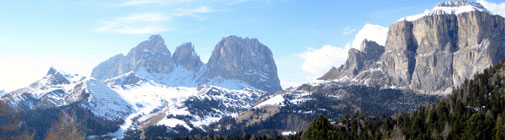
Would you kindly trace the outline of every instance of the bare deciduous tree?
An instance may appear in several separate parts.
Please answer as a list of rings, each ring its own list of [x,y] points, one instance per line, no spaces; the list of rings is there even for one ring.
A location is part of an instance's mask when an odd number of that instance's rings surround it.
[[[52,126],[45,139],[46,140],[84,140],[86,135],[81,132],[80,132],[74,119],[74,117],[69,115],[64,112],[61,112],[58,120],[59,121],[52,125]]]

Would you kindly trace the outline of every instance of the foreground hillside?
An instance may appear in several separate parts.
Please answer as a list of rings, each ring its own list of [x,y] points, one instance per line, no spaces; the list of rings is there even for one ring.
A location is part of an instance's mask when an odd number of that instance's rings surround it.
[[[433,105],[424,106],[415,111],[408,113],[401,113],[388,117],[379,117],[355,114],[355,115],[347,115],[332,124],[323,116],[313,121],[302,137],[310,139],[488,139],[486,140],[494,139],[501,140],[505,139],[505,124],[503,120],[505,116],[505,60],[493,67],[488,69],[482,73],[474,76],[474,80],[466,81],[459,87],[455,89],[452,93]]]

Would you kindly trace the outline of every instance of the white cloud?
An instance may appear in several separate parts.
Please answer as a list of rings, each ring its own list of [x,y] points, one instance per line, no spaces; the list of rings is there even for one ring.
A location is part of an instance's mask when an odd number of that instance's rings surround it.
[[[379,44],[384,46],[387,38],[388,28],[383,26],[370,24],[365,24],[363,28],[357,33],[353,41],[352,42],[352,48],[355,48],[359,50],[362,43],[364,39],[371,40],[372,40],[378,43]]]
[[[193,9],[189,9],[181,8],[176,9],[176,13],[173,15],[178,16],[188,16],[197,18],[201,20],[205,19],[204,17],[197,15],[203,13],[208,13],[213,12],[215,11],[206,6],[201,6],[201,7]]]
[[[379,26],[381,25],[366,24],[356,35],[352,43],[348,43],[345,47],[338,47],[329,45],[325,45],[321,48],[317,49],[310,48],[306,51],[297,55],[303,59],[302,70],[308,74],[306,79],[312,80],[320,76],[329,71],[331,67],[337,67],[345,63],[348,56],[349,49],[354,48],[359,49],[362,42],[365,39],[376,41],[379,44],[384,45],[386,41],[388,29],[387,27]]]
[[[343,35],[345,35],[343,36],[351,34],[357,31],[357,29],[352,28],[349,26],[347,26],[344,30],[342,34]]]
[[[170,20],[172,17],[161,13],[150,13],[136,14],[138,13],[127,16],[120,17],[110,21],[103,22],[101,27],[97,28],[96,31],[101,32],[108,32],[128,34],[149,34],[156,33],[173,30],[172,28],[166,27],[166,21]]]
[[[322,48],[318,49],[309,48],[306,52],[297,55],[305,61],[302,65],[302,70],[312,75],[307,78],[312,78],[315,76],[319,76],[323,74],[328,71],[331,67],[336,66],[338,66],[342,64],[346,61],[348,54],[348,50],[351,48],[349,44],[345,46],[347,47],[339,47],[328,45],[324,45]]]
[[[496,3],[488,2],[484,0],[477,0],[477,2],[484,6],[486,9],[495,14],[499,15],[503,17],[505,17],[505,2],[501,3]]]

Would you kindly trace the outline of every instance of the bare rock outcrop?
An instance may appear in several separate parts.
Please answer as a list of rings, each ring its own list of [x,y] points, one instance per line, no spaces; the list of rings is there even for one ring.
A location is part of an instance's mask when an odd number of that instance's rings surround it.
[[[473,75],[487,68],[496,64],[500,61],[505,58],[505,27],[504,18],[498,15],[491,14],[478,3],[457,1],[458,2],[444,2],[439,4],[431,11],[424,13],[424,15],[404,18],[394,23],[390,26],[384,52],[379,59],[375,59],[375,63],[380,64],[379,68],[382,70],[384,77],[355,77],[358,75],[369,72],[370,68],[361,66],[363,62],[358,60],[363,58],[357,50],[350,50],[348,60],[344,65],[337,69],[332,69],[320,79],[325,80],[335,80],[347,76],[354,79],[354,83],[362,84],[364,83],[359,81],[367,81],[381,79],[383,84],[379,86],[386,87],[395,87],[412,90],[417,93],[430,94],[443,94],[450,93],[453,87],[459,85],[466,79],[471,79]],[[465,10],[473,8],[473,10],[462,12],[462,6]]]
[[[219,77],[229,79],[236,79],[244,81],[255,87],[271,92],[282,90],[278,77],[276,64],[275,64],[272,53],[268,47],[260,43],[257,39],[251,38],[243,38],[235,36],[227,36],[220,41],[215,47],[207,64],[209,71],[209,78],[214,78]]]

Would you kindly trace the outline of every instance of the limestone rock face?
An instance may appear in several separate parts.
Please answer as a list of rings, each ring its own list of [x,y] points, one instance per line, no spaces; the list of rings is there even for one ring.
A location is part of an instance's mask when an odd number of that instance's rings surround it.
[[[160,35],[153,35],[147,40],[142,42],[134,48],[132,48],[125,58],[120,61],[118,72],[119,74],[123,74],[139,68],[145,68],[146,72],[161,73],[167,73],[172,71],[174,67],[172,59],[170,52],[165,45],[164,41]]]
[[[114,83],[126,84],[130,84],[145,80],[153,80],[168,86],[175,87],[179,86],[190,87],[197,87],[201,85],[210,85],[223,87],[231,89],[251,88],[271,92],[282,90],[277,73],[277,69],[273,57],[272,53],[268,47],[262,44],[256,39],[233,36],[224,37],[216,46],[208,63],[204,64],[196,53],[191,43],[185,43],[176,48],[172,57],[170,52],[165,45],[164,40],[158,35],[152,35],[148,40],[144,41],[130,50],[126,56],[119,54],[101,63],[93,69],[92,77],[104,81],[117,81]]]
[[[176,49],[173,55],[173,59],[175,63],[176,64],[182,66],[187,69],[189,70],[193,70],[198,71],[202,65],[203,63],[200,59],[200,58],[196,53],[192,44],[189,42],[190,43],[185,43],[178,47]]]
[[[227,79],[236,79],[244,81],[255,87],[271,92],[281,90],[280,82],[278,78],[276,65],[274,61],[272,53],[269,48],[262,44],[257,39],[249,38],[243,38],[235,36],[229,36],[222,39],[215,47],[207,64],[209,71],[208,78],[215,78],[219,77]]]
[[[164,41],[160,35],[151,35],[148,40],[142,42],[138,45],[130,50],[126,56],[120,54],[113,57],[101,63],[93,69],[92,73],[92,77],[102,80],[115,77],[141,68],[148,72],[157,73],[166,73],[171,72],[174,68],[174,66],[170,52],[165,45]]]
[[[504,18],[500,16],[491,14],[484,9],[477,3],[463,3],[453,4],[447,2],[436,6],[450,5],[450,8],[457,8],[457,6],[475,6],[482,9],[453,14],[454,12],[447,14],[446,11],[431,12],[431,14],[412,20],[401,20],[393,23],[389,29],[387,40],[384,50],[379,59],[370,60],[365,68],[362,58],[369,55],[362,56],[362,52],[351,49],[349,52],[349,57],[346,63],[338,69],[333,68],[320,79],[325,80],[332,80],[339,79],[346,76],[350,78],[354,78],[355,83],[361,84],[365,81],[383,79],[381,87],[395,87],[412,90],[417,93],[430,94],[443,94],[452,92],[452,87],[460,85],[466,79],[470,79],[475,74],[497,63],[505,58],[505,27]],[[370,66],[374,66],[381,69],[385,77],[356,77],[363,73],[369,73]],[[374,62],[378,65],[368,65]]]
[[[121,74],[118,71],[119,67],[118,66],[120,62],[125,56],[123,54],[119,54],[117,55],[112,57],[105,61],[101,63],[97,66],[93,68],[91,76],[96,78],[99,79],[105,79],[115,77]]]
[[[390,85],[404,86],[409,85],[410,79],[415,67],[415,52],[417,48],[417,45],[413,39],[414,38],[412,32],[413,24],[405,21],[400,21],[402,22],[397,22],[391,25],[388,35],[386,43],[385,52],[381,59],[383,69],[386,74],[391,76]]]
[[[348,58],[344,65],[343,65],[338,68],[333,68],[327,73],[319,79],[325,80],[334,79],[340,79],[345,77],[350,78],[354,78],[360,74],[361,70],[368,70],[376,68],[379,68],[377,61],[384,52],[384,47],[380,45],[373,41],[363,40],[361,47],[361,51],[353,48],[349,50]]]

